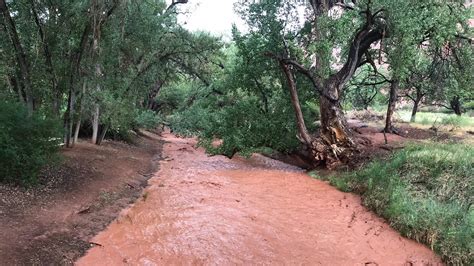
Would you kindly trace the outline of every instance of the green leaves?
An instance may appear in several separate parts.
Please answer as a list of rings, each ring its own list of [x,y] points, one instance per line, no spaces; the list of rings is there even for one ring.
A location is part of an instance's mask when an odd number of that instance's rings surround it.
[[[61,137],[59,121],[44,118],[36,114],[29,117],[24,106],[18,104],[0,101],[0,169],[2,169],[0,176],[0,181],[26,185],[34,184],[38,173],[43,166],[54,161],[61,142]]]

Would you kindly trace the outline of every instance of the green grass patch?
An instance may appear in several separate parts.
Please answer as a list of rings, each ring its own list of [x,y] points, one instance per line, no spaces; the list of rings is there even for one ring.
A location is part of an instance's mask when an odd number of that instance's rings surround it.
[[[424,125],[443,125],[451,127],[470,127],[474,126],[474,118],[467,115],[458,116],[454,114],[449,114],[438,112],[418,112],[416,116],[416,121],[414,122]],[[406,122],[410,122],[411,115],[411,111],[403,110],[398,110],[397,113],[401,120]]]
[[[474,209],[472,205],[474,198],[474,147],[461,144],[432,144],[411,145],[401,151],[395,153],[387,160],[376,160],[360,170],[339,176],[325,177],[331,184],[344,191],[349,191],[361,194],[365,205],[388,220],[393,228],[397,229],[405,236],[426,244],[441,256],[446,263],[457,265],[474,265]],[[316,179],[321,177],[312,174]]]

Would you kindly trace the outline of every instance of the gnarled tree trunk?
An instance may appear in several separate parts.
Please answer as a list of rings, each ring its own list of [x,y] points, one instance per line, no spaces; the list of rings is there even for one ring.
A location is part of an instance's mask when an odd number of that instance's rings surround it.
[[[279,56],[269,53],[266,55],[276,58],[280,64],[288,82],[289,86],[292,103],[295,111],[300,141],[311,150],[312,161],[316,164],[324,164],[329,167],[335,162],[339,161],[344,158],[350,158],[355,151],[356,146],[351,131],[348,126],[341,105],[341,96],[344,86],[354,74],[357,68],[362,65],[362,59],[365,54],[366,61],[370,61],[370,57],[367,53],[372,44],[382,39],[385,34],[385,23],[382,22],[375,24],[375,14],[380,14],[383,10],[372,14],[369,3],[366,12],[366,22],[356,33],[352,40],[346,61],[340,70],[323,80],[318,75],[313,73],[314,69],[309,69],[292,59]],[[297,96],[296,85],[293,78],[293,74],[288,65],[292,66],[298,71],[309,78],[313,85],[315,90],[320,96],[321,127],[319,138],[312,138],[308,133],[305,126],[303,117]],[[317,42],[323,35],[317,28],[317,21],[321,14],[329,11],[331,7],[335,4],[335,1],[323,0],[324,1],[311,0],[310,2],[314,10],[315,16],[315,38]],[[329,65],[318,60],[314,63],[316,68],[320,68],[324,65]],[[289,56],[288,47],[283,39],[286,50],[285,56]]]
[[[350,129],[348,127],[346,119],[343,112],[341,104],[339,100],[331,100],[324,96],[320,96],[320,104],[321,126],[320,133],[322,138],[329,144],[349,144],[352,142]]]

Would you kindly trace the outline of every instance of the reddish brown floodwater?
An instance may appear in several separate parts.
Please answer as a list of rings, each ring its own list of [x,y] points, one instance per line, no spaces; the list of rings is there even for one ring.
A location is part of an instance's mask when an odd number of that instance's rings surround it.
[[[104,231],[92,240],[99,245],[89,251],[87,255],[78,261],[77,265],[121,265],[125,264],[142,265],[236,264],[377,265],[411,265],[440,264],[440,260],[426,247],[402,237],[385,223],[363,207],[359,198],[351,194],[343,193],[324,183],[310,178],[301,170],[256,154],[251,159],[235,158],[231,160],[221,156],[207,157],[203,150],[194,148],[195,140],[176,138],[169,134],[164,134],[165,145],[163,151],[165,158],[161,164],[161,170],[152,178],[143,198],[128,209]]]

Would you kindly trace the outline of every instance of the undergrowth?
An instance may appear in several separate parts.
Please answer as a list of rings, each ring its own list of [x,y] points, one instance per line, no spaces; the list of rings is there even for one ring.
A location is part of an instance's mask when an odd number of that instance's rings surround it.
[[[326,177],[331,184],[344,191],[357,193],[362,195],[365,205],[388,220],[393,228],[399,231],[405,236],[426,244],[439,254],[446,263],[456,265],[474,265],[474,209],[472,205],[474,197],[474,147],[462,144],[447,144],[434,143],[412,145],[394,154],[387,160],[376,160],[360,170],[338,176]]]
[[[424,125],[442,125],[447,126],[452,128],[467,127],[474,126],[474,118],[469,116],[465,114],[460,116],[453,114],[449,114],[438,112],[418,112],[416,116],[416,123]],[[401,120],[405,122],[410,122],[411,115],[411,111],[403,110],[398,110],[397,113]]]

